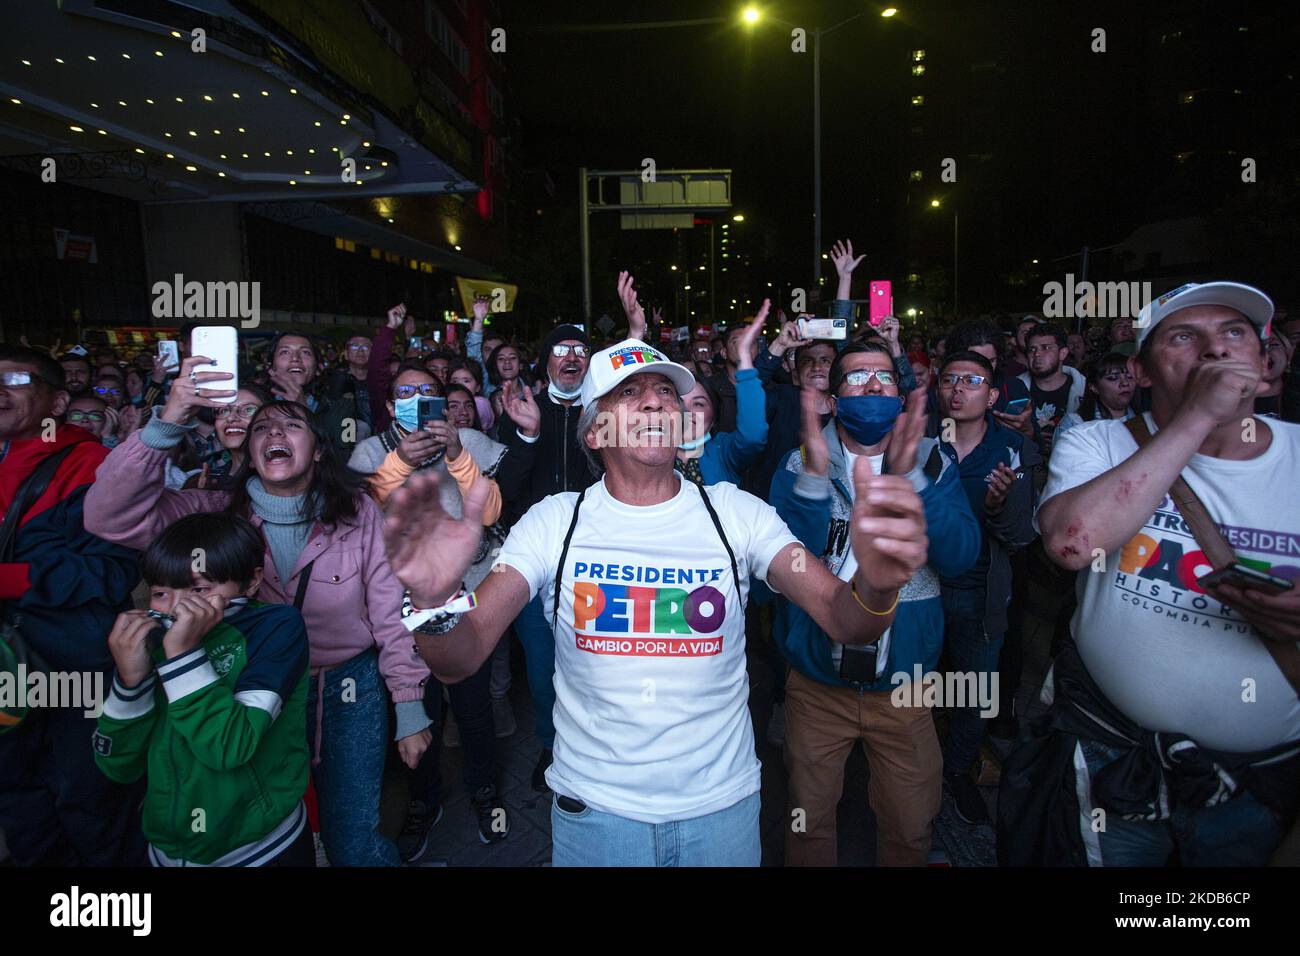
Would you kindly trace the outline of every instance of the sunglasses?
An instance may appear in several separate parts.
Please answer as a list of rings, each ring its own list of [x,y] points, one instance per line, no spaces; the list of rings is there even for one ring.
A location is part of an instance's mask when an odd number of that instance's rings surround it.
[[[437,397],[440,393],[437,385],[430,383],[425,383],[418,385],[407,384],[395,386],[394,391],[395,396],[400,399],[407,399],[416,395],[427,397]]]
[[[551,351],[552,355],[562,358],[568,356],[571,352],[579,358],[587,357],[589,353],[589,349],[583,345],[573,345],[557,344],[552,347]]]
[[[77,423],[86,421],[99,423],[105,421],[106,417],[105,413],[101,412],[91,412],[75,410],[67,413],[66,420],[71,423]]]
[[[257,403],[247,403],[242,405],[224,405],[214,411],[217,418],[228,418],[237,414],[240,418],[247,420],[251,420],[260,407]]]
[[[876,369],[856,369],[845,374],[843,382],[851,386],[864,386],[869,384],[873,377],[883,386],[892,386],[897,384],[897,377],[896,372]]]
[[[988,380],[986,376],[977,374],[967,373],[960,374],[952,373],[948,373],[940,376],[939,380],[942,387],[949,388],[955,387],[958,382],[967,387],[977,387],[984,384]]]

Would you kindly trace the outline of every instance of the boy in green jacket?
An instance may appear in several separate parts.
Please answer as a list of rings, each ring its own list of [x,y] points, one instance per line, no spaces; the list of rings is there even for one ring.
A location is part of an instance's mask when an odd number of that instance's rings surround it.
[[[127,611],[118,616],[108,641],[117,669],[93,741],[98,766],[110,779],[129,783],[149,774],[142,821],[152,863],[157,866],[313,866],[315,852],[302,798],[307,786],[309,756],[305,732],[308,644],[302,617],[297,607],[251,601],[261,582],[265,547],[259,532],[248,521],[224,513],[191,514],[168,527],[143,554],[140,568],[149,588],[150,611]]]

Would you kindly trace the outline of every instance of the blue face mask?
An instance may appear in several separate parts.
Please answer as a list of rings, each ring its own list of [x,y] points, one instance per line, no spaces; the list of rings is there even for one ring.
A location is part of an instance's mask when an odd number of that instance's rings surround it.
[[[703,435],[695,440],[688,441],[678,444],[677,448],[684,451],[693,451],[702,447],[712,439],[712,432],[707,432]]]
[[[418,394],[407,398],[399,398],[394,401],[394,418],[402,428],[409,432],[418,429],[418,403],[420,398]]]
[[[903,408],[903,403],[898,397],[881,395],[837,397],[836,418],[854,440],[864,446],[876,446],[892,429]]]

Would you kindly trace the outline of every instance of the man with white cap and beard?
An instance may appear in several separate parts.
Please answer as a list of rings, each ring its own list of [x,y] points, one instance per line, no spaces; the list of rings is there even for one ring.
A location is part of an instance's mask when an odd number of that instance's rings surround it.
[[[853,474],[857,492],[851,537],[860,568],[851,580],[839,580],[807,555],[769,505],[725,482],[705,487],[684,480],[674,469],[683,395],[695,384],[690,372],[647,344],[630,338],[594,355],[582,388],[578,435],[603,477],[586,491],[555,494],[536,504],[514,527],[492,573],[470,602],[458,591],[480,530],[474,525],[483,494],[469,493],[463,520],[452,520],[438,507],[437,478],[416,476],[390,498],[386,532],[389,561],[409,589],[413,608],[433,608],[415,634],[421,653],[439,678],[454,681],[478,668],[510,621],[536,594],[556,632],[556,751],[546,779],[554,793],[552,832],[554,865],[758,865],[760,767],[754,753],[744,649],[744,608],[751,574],[809,611],[836,640],[858,644],[876,642],[891,623],[899,588],[925,560],[926,536],[921,501],[905,478],[873,475],[866,463]]]

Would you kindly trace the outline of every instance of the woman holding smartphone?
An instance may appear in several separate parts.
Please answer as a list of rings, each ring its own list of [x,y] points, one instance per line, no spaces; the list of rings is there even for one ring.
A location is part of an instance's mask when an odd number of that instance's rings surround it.
[[[379,802],[388,727],[384,683],[396,704],[398,750],[407,766],[415,766],[431,739],[421,699],[429,670],[411,650],[411,639],[400,619],[403,590],[384,557],[381,512],[339,458],[335,446],[306,406],[281,399],[258,407],[247,426],[245,479],[230,490],[170,491],[163,484],[164,461],[192,427],[199,408],[219,408],[231,390],[213,390],[228,374],[199,371],[209,360],[198,355],[185,360],[162,412],[110,454],[86,498],[86,529],[105,539],[143,550],[167,526],[188,513],[226,511],[250,519],[266,540],[265,575],[256,597],[264,601],[299,605],[307,625],[312,682],[306,726],[326,852],[333,865],[398,865],[397,847],[378,832]]]

